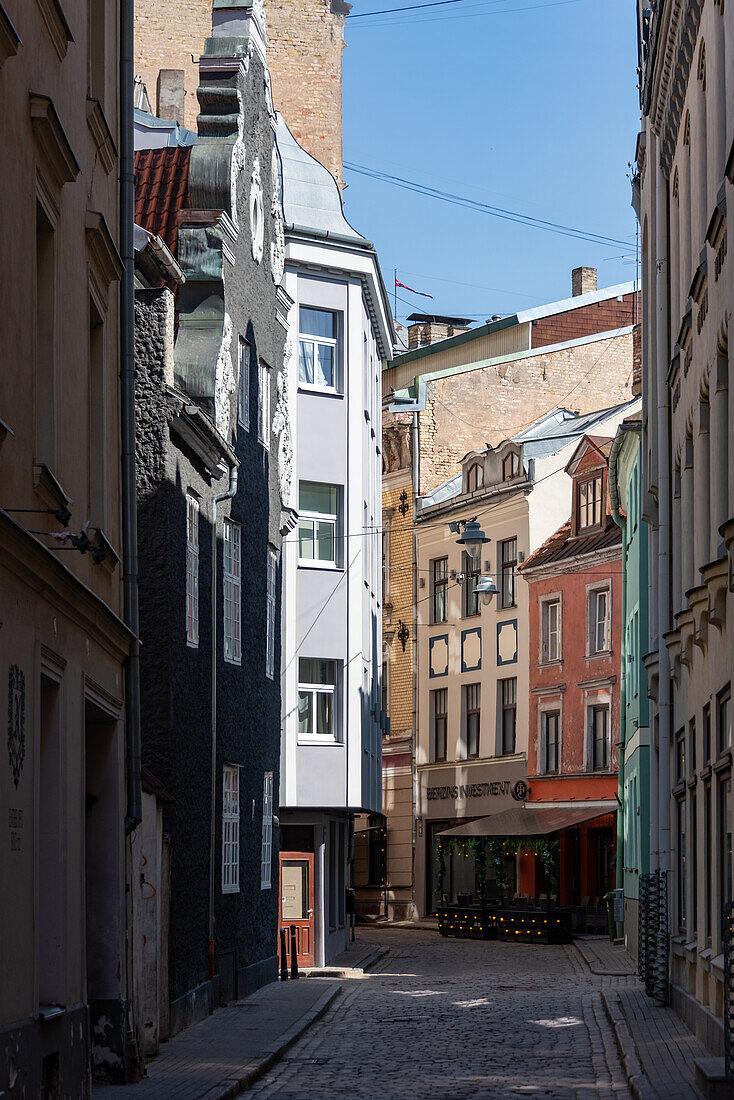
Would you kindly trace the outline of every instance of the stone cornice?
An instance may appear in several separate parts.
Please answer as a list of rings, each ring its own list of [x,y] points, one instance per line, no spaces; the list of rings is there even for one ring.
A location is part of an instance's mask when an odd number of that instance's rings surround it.
[[[49,34],[60,60],[64,61],[68,48],[68,44],[74,40],[63,10],[60,0],[36,0],[40,9]]]
[[[75,625],[115,659],[121,661],[128,657],[133,635],[122,621],[99,596],[73,574],[55,555],[53,549],[48,548],[18,523],[6,512],[0,509],[0,554],[5,568]]]
[[[103,214],[96,211],[86,211],[86,236],[89,255],[97,273],[101,278],[101,285],[107,290],[113,281],[119,281],[124,270],[124,266]]]
[[[653,128],[660,138],[660,165],[667,177],[670,173],[678,139],[678,133],[698,35],[703,0],[660,0],[653,24],[649,66],[645,78],[643,109],[648,114]]]
[[[20,38],[2,3],[0,1],[0,69],[8,58],[16,54],[19,47],[22,43]]]
[[[108,175],[117,162],[117,150],[101,106],[98,100],[87,98],[87,122],[100,162]]]
[[[47,96],[30,92],[30,114],[35,140],[56,183],[60,187],[75,180],[81,169],[51,99]]]

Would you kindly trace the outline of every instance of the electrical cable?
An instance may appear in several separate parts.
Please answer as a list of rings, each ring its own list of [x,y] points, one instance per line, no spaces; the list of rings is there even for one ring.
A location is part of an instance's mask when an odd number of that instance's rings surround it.
[[[375,28],[380,27],[405,25],[409,23],[443,21],[447,19],[468,18],[473,17],[460,14],[424,18],[412,19],[408,16],[398,20],[384,19],[385,16],[421,10],[425,8],[440,6],[449,3],[457,3],[461,0],[434,0],[432,2],[409,6],[404,8],[386,9],[379,11],[356,14],[349,20],[354,19],[376,17],[383,17],[381,22],[366,25]],[[512,8],[502,8],[495,11],[476,12],[476,16],[512,14],[574,4],[583,2],[583,0],[551,0],[551,2]],[[504,0],[489,0],[489,4],[504,2]]]

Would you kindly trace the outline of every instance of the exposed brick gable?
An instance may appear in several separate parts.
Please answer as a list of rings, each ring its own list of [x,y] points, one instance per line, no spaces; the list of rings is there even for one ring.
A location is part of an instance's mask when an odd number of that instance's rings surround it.
[[[577,308],[532,321],[531,347],[538,348],[579,338],[597,333],[633,326],[639,318],[639,309],[636,310],[635,293],[629,293],[623,297],[621,302],[614,298]]]

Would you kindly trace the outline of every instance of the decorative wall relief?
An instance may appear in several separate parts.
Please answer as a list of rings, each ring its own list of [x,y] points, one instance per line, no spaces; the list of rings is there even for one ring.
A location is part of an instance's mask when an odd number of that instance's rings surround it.
[[[25,735],[25,673],[16,665],[11,665],[9,669],[8,710],[8,748],[10,765],[13,775],[14,785],[18,787],[25,757],[26,740]]]
[[[462,631],[461,641],[462,645],[461,660],[461,672],[467,672],[477,671],[481,669],[481,661],[482,657],[481,648],[481,628],[473,628]]]
[[[258,264],[262,261],[264,249],[264,205],[259,158],[255,157],[252,170],[250,192],[250,219],[252,239],[252,256]]]
[[[511,620],[497,624],[497,663],[499,666],[516,663],[518,654],[517,631],[517,620]]]
[[[272,153],[271,166],[272,189],[271,204],[271,226],[272,236],[270,248],[270,262],[273,281],[276,286],[282,282],[285,264],[285,242],[282,207],[280,175],[280,164],[275,146]]]
[[[226,441],[230,443],[230,429],[232,414],[231,399],[237,388],[237,382],[234,371],[231,353],[233,330],[232,322],[229,314],[225,312],[222,339],[216,365],[215,388],[215,416],[216,428]]]
[[[277,375],[277,399],[272,428],[274,433],[278,438],[278,466],[279,486],[282,505],[287,508],[292,507],[292,481],[293,453],[288,401],[288,370],[292,352],[290,341],[285,339],[283,369]]]
[[[429,678],[440,677],[448,674],[449,654],[448,635],[441,635],[430,639],[429,644]]]

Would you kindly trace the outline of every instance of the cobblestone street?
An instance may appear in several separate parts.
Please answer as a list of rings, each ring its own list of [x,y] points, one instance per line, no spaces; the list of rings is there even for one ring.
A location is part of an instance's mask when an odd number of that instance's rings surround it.
[[[468,1100],[480,1097],[621,1098],[630,1097],[610,1025],[601,1002],[601,990],[626,984],[627,978],[602,978],[594,975],[575,948],[445,939],[430,931],[372,929],[362,935],[389,948],[389,954],[365,977],[342,981],[344,992],[334,1006],[251,1092],[259,1097],[303,1100],[341,1095],[350,1098],[445,1098]]]

